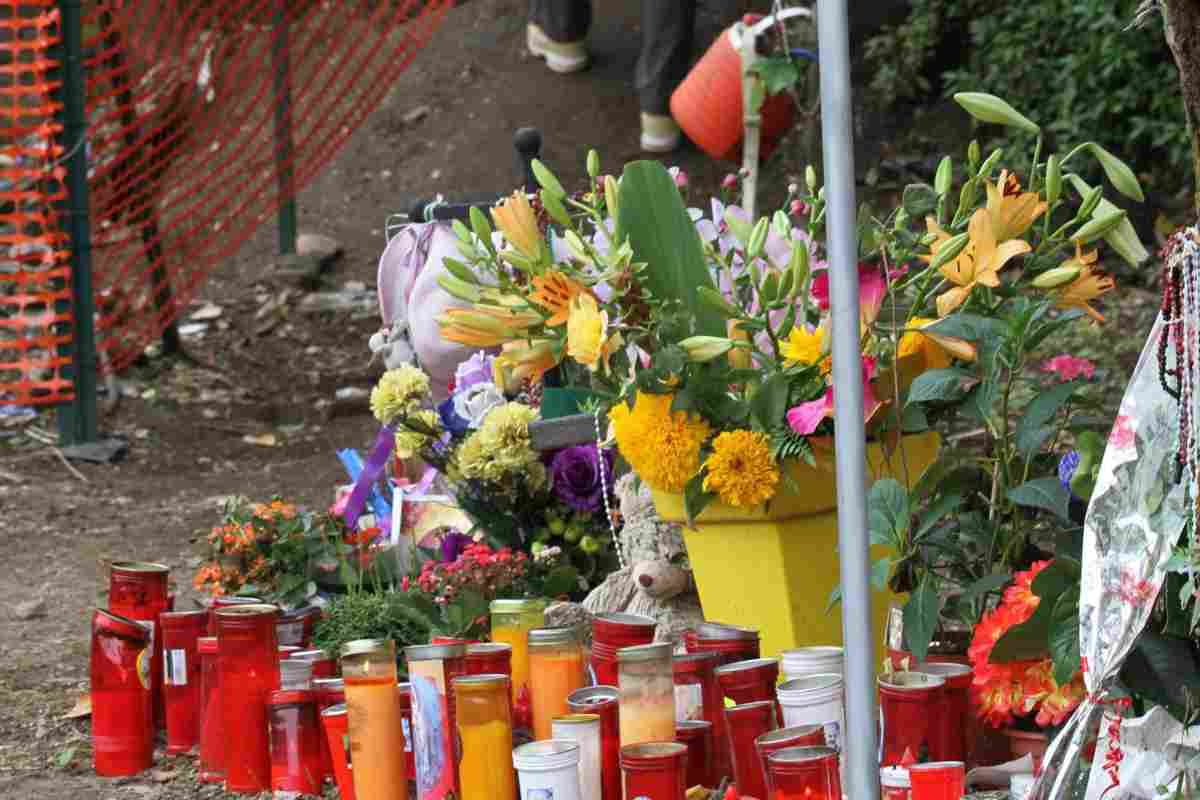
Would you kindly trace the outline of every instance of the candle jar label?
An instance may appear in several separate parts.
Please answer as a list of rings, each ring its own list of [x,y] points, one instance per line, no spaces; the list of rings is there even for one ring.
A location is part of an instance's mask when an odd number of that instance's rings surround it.
[[[443,662],[439,660],[410,661],[409,674],[412,697],[413,733],[418,800],[443,800],[455,795],[454,738],[450,725],[446,683]]]
[[[690,684],[676,685],[674,689],[676,716],[676,721],[704,720],[703,711],[703,702],[702,685],[698,684]]]
[[[187,670],[186,651],[180,649],[164,650],[164,685],[186,686],[188,682],[187,677]]]

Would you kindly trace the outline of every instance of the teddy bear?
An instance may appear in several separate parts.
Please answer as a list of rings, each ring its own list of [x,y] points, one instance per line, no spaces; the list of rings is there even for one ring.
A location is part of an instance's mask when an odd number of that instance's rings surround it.
[[[652,617],[658,621],[656,640],[677,642],[684,630],[694,627],[704,620],[692,573],[688,567],[685,545],[679,525],[663,522],[658,516],[648,487],[631,473],[617,480],[614,488],[624,522],[618,538],[626,566],[611,574],[584,599],[582,606],[591,615],[620,612]]]

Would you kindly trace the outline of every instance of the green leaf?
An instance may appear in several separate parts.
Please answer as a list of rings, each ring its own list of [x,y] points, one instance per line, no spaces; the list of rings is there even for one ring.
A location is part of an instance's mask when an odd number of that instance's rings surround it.
[[[903,623],[905,640],[909,650],[917,662],[924,661],[937,626],[941,603],[933,584],[933,577],[927,573],[922,581],[913,592],[903,610]]]
[[[1051,627],[1049,637],[1049,648],[1054,667],[1054,679],[1060,684],[1067,684],[1079,668],[1081,659],[1079,641],[1078,595],[1064,591],[1055,604],[1051,617]]]
[[[1148,627],[1141,633],[1120,672],[1120,680],[1130,690],[1152,702],[1164,706],[1178,719],[1186,719],[1185,709],[1194,708],[1195,699],[1200,696],[1200,667],[1192,644],[1187,638],[1164,635]]]
[[[800,72],[796,64],[788,56],[762,57],[752,65],[751,69],[762,81],[768,94],[775,95],[796,85],[800,77]]]
[[[752,412],[764,430],[773,430],[782,425],[787,412],[790,393],[790,378],[784,374],[776,373],[769,378],[761,385],[751,401]]]
[[[1006,587],[1012,577],[1007,574],[991,574],[982,577],[965,588],[958,596],[959,602],[969,602]]]
[[[706,491],[703,487],[704,474],[703,470],[690,479],[686,485],[684,490],[685,512],[687,516],[689,528],[695,530],[695,520],[702,512],[706,506],[716,498],[716,494]]]
[[[902,551],[911,522],[910,502],[908,492],[898,481],[888,478],[874,482],[868,496],[868,511],[870,538],[872,544],[888,544]]]
[[[1062,486],[1056,477],[1044,477],[1031,480],[1010,490],[1007,495],[1012,502],[1022,506],[1043,509],[1054,513],[1064,520],[1070,521],[1068,508],[1070,499],[1070,495]]]
[[[1076,381],[1054,385],[1041,393],[1026,407],[1026,411],[1020,418],[1017,425],[1016,442],[1018,451],[1029,457],[1038,451],[1047,437],[1053,430],[1047,425],[1056,415],[1059,410],[1084,383]]]
[[[909,390],[908,403],[955,400],[963,395],[965,382],[973,379],[973,375],[965,370],[958,368],[931,369],[918,376],[913,382]]]
[[[917,405],[906,404],[903,409],[901,417],[901,428],[904,433],[910,433],[921,432],[929,429],[929,424],[927,416],[923,408]]]
[[[648,264],[641,277],[646,289],[659,301],[676,301],[696,319],[695,333],[722,336],[726,334],[724,318],[709,305],[700,301],[699,288],[714,288],[700,238],[684,205],[674,181],[664,166],[656,161],[638,161],[626,166],[620,184],[615,242],[629,241],[636,261]]]
[[[921,516],[921,521],[916,532],[913,537],[914,543],[919,543],[929,531],[956,511],[962,503],[964,497],[960,494],[954,493],[939,496],[931,503],[929,507]]]

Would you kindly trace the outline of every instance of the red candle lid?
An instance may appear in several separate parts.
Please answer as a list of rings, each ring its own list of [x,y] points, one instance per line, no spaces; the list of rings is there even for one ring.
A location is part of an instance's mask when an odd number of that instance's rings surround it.
[[[201,637],[197,639],[197,649],[200,654],[209,655],[215,655],[219,653],[218,641],[217,637]]]
[[[315,694],[310,690],[276,690],[271,693],[268,704],[273,706],[315,702]]]
[[[143,641],[147,640],[152,634],[149,628],[139,622],[103,609],[96,609],[93,618],[93,630],[102,631],[119,637]]]
[[[718,667],[714,671],[719,676],[742,671],[774,667],[778,670],[778,660],[773,658],[758,658],[735,662]]]

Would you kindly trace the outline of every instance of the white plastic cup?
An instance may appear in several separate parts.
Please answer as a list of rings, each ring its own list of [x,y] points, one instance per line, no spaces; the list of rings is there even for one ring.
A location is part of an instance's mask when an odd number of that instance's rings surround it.
[[[911,779],[907,769],[900,766],[889,766],[881,768],[880,774],[881,778],[882,800],[911,800]]]
[[[601,800],[602,792],[602,783],[601,720],[597,714],[570,714],[551,719],[551,735],[553,740],[576,742],[580,750],[578,768],[582,800]]]
[[[844,655],[843,648],[836,646],[811,646],[782,651],[781,665],[786,681],[818,674],[844,674]]]
[[[312,661],[292,658],[280,659],[279,665],[280,675],[280,689],[285,690],[310,690],[312,686],[312,669],[313,665]]]
[[[841,752],[841,733],[844,727],[843,679],[841,674],[826,673],[810,675],[786,681],[777,687],[777,698],[782,710],[784,727],[804,725],[820,725],[824,728],[827,745]]]
[[[576,742],[550,739],[522,745],[513,751],[513,764],[518,773],[521,800],[582,800],[579,774],[580,748]]]
[[[1032,792],[1036,779],[1033,774],[1013,774],[1010,778],[1010,796],[1011,800],[1027,800]]]

